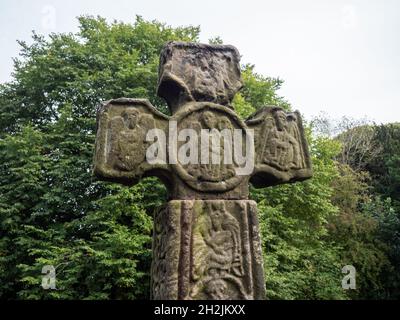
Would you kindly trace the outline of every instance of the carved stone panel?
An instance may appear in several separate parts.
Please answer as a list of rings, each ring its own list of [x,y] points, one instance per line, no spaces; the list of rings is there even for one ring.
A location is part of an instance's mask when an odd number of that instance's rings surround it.
[[[157,299],[174,300],[178,299],[178,273],[180,250],[181,237],[180,222],[180,203],[170,203],[155,211],[154,216],[153,247],[153,258],[151,268],[151,299]]]
[[[258,229],[258,222],[255,202],[248,200],[175,200],[169,202],[165,209],[157,212],[155,216],[155,227],[153,244],[152,285],[153,299],[263,299],[265,293],[262,260],[261,246]]]
[[[304,180],[312,176],[312,171],[310,157],[299,111],[286,113],[283,109],[276,107],[264,107],[259,110],[245,121],[248,127],[254,130],[256,155],[255,162],[255,171],[250,181],[257,187],[263,187],[283,183]]]
[[[141,99],[133,99],[121,98],[105,102],[98,111],[96,145],[94,161],[94,173],[103,179],[120,182],[133,183],[149,170],[168,170],[167,164],[161,165],[150,165],[146,159],[146,151],[150,144],[146,139],[146,135],[149,130],[156,128],[166,131],[168,126],[168,117],[156,110],[147,100]]]
[[[177,139],[177,150],[187,150],[187,163],[182,163],[186,158],[178,155],[178,161],[172,167],[175,173],[191,188],[197,191],[206,192],[223,192],[228,191],[238,186],[241,182],[245,180],[246,176],[237,174],[237,170],[245,166],[245,163],[237,163],[233,153],[238,152],[242,155],[246,155],[246,127],[243,121],[231,110],[223,106],[207,102],[193,102],[185,105],[170,119],[177,122],[177,130],[180,134],[186,129],[191,129],[195,133],[196,139]],[[240,136],[235,136],[235,129],[237,134]]]

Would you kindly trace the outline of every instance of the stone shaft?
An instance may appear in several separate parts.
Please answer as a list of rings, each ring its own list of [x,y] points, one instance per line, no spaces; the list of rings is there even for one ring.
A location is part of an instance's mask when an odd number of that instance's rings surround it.
[[[259,235],[256,202],[249,200],[172,200],[155,213],[154,220],[153,255],[152,270],[152,299],[173,299],[188,300],[209,299],[214,300],[227,299],[263,299],[265,294],[261,246]]]

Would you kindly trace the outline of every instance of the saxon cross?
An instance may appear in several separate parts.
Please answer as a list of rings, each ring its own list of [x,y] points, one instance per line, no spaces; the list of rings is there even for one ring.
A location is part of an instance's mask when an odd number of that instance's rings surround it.
[[[101,179],[132,185],[147,176],[158,176],[166,186],[169,193],[169,202],[154,213],[153,256],[151,271],[151,299],[262,299],[266,296],[256,203],[248,198],[249,183],[258,188],[307,179],[312,175],[311,163],[299,112],[285,112],[282,108],[267,106],[262,107],[244,122],[235,113],[231,105],[233,97],[242,87],[238,50],[232,46],[169,42],[163,49],[160,56],[158,95],[166,100],[172,115],[168,116],[158,111],[147,100],[123,98],[108,101],[99,106],[94,166],[94,173]],[[200,137],[207,130],[232,133],[233,140],[241,140],[243,145],[230,145],[221,134],[216,139],[189,142],[187,132],[194,132]],[[240,161],[234,156],[239,149],[241,156],[248,150],[247,161]],[[216,155],[221,156],[215,161],[209,160]],[[209,157],[201,158],[204,152]],[[231,153],[233,160],[228,160]]]

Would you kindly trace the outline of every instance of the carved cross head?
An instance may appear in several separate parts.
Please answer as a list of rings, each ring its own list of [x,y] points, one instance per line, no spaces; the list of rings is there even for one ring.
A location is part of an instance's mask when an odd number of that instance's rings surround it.
[[[120,98],[105,102],[99,107],[94,165],[94,173],[101,179],[130,185],[138,182],[142,177],[157,176],[165,183],[172,199],[248,199],[248,184],[252,183],[256,187],[264,187],[306,179],[312,176],[311,162],[299,111],[286,113],[282,108],[267,106],[262,107],[245,121],[241,120],[235,113],[231,105],[234,96],[242,86],[238,50],[232,46],[170,42],[163,49],[160,57],[158,95],[166,100],[173,116],[168,116],[160,112],[145,99]]]

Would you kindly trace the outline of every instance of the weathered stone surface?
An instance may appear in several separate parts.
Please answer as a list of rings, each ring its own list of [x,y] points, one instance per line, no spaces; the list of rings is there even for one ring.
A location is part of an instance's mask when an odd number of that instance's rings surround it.
[[[304,132],[300,113],[298,111],[287,113],[282,109],[277,107],[269,106],[260,109],[246,120],[247,126],[255,131],[255,147],[256,151],[255,164],[255,169],[250,181],[255,187],[265,187],[284,183],[304,180],[312,176],[311,162],[307,143]]]
[[[243,175],[237,175],[235,169],[241,168],[233,159],[233,154],[234,150],[232,145],[231,164],[224,164],[224,149],[227,144],[221,134],[216,142],[217,148],[213,148],[212,140],[209,141],[209,145],[203,146],[200,142],[196,147],[198,155],[198,164],[183,164],[178,161],[173,167],[174,172],[190,187],[195,190],[201,192],[218,192],[220,193],[231,190],[238,186],[246,177]],[[234,138],[234,129],[241,129],[241,137],[244,142],[244,148],[246,139],[245,135],[246,125],[232,110],[226,107],[212,103],[206,102],[194,102],[186,104],[177,112],[173,116],[171,120],[177,121],[178,125],[178,131],[189,128],[194,130],[200,138],[202,128],[203,129],[211,130],[215,129],[219,131],[226,129],[230,132],[232,139]],[[202,149],[207,147],[209,155],[207,163],[201,163],[200,157]],[[212,157],[215,155],[220,158],[218,163],[212,163]],[[186,142],[181,140],[176,147],[181,148]]]
[[[156,175],[167,185],[172,199],[244,199],[248,197],[248,180],[256,187],[264,187],[307,179],[312,175],[311,162],[299,112],[285,113],[281,108],[271,107],[264,107],[244,122],[229,108],[209,102],[194,102],[186,103],[171,118],[157,111],[147,100],[122,98],[106,102],[99,108],[94,173],[103,179],[130,184],[138,182],[140,178],[149,175]],[[246,146],[245,132],[249,129],[254,130],[254,170],[248,175],[237,175],[235,169],[242,167],[233,160],[231,164],[224,164],[224,152],[225,140],[221,137],[218,149],[212,149],[212,143],[208,146],[211,160],[212,154],[217,152],[221,162],[217,164],[210,163],[202,164],[200,157],[202,144],[196,144],[198,164],[183,164],[177,159],[177,163],[168,165],[170,161],[168,151],[170,147],[180,149],[187,141],[177,141],[176,146],[171,146],[169,139],[165,140],[166,164],[150,164],[146,159],[146,150],[152,143],[145,141],[146,133],[155,127],[163,131],[166,137],[170,136],[169,121],[177,121],[176,134],[184,129],[194,129],[199,135],[202,129],[232,130],[241,129],[243,133],[242,138],[244,150]]]
[[[153,128],[158,128],[167,132],[168,122],[169,117],[156,110],[146,99],[138,99],[120,98],[105,102],[99,107],[97,115],[97,130],[94,163],[94,173],[102,179],[127,184],[133,184],[138,182],[141,177],[145,176],[149,173],[163,178],[169,170],[169,166],[165,164],[151,164],[146,161],[146,151],[150,144],[146,139],[147,132]]]
[[[170,202],[161,210],[157,211],[154,217],[153,259],[152,266],[152,287],[153,299],[263,299],[265,294],[263,275],[261,245],[258,230],[258,222],[255,202],[248,200],[175,200]]]
[[[265,293],[261,251],[255,202],[247,200],[249,182],[258,188],[302,180],[312,177],[311,162],[299,112],[287,113],[277,107],[263,107],[245,121],[241,120],[230,107],[233,96],[242,86],[239,65],[239,54],[233,46],[218,46],[172,42],[167,44],[161,53],[158,94],[165,98],[172,112],[170,117],[158,112],[147,100],[123,98],[111,100],[101,105],[98,111],[96,144],[94,160],[94,173],[101,179],[130,185],[136,183],[143,177],[152,175],[160,178],[167,187],[171,201],[154,215],[153,261],[151,269],[153,299],[263,299]],[[156,141],[166,149],[155,153],[164,155],[165,162],[150,162],[146,155],[151,143],[146,137],[150,130],[156,129],[166,137]],[[224,158],[227,150],[247,155],[252,162],[251,170],[244,174],[237,173],[247,165],[233,156],[230,162]],[[192,144],[182,132],[190,132],[196,136],[202,136],[204,129],[219,132],[211,138]],[[244,143],[238,146],[227,141],[234,131],[234,141],[240,140]],[[204,161],[199,158],[206,151],[209,160]],[[186,161],[193,157],[200,161]]]
[[[176,42],[170,42],[164,48],[161,53],[160,60],[158,94],[166,100],[173,114],[181,106],[185,103],[191,101],[205,101],[212,102],[223,105],[230,105],[235,94],[242,86],[239,63],[240,59],[239,53],[235,47],[226,45],[212,45]]]

